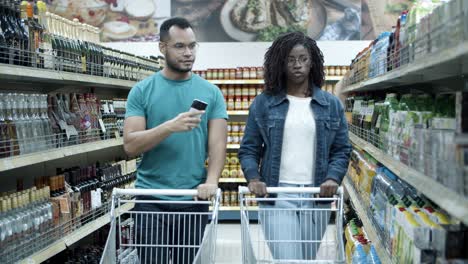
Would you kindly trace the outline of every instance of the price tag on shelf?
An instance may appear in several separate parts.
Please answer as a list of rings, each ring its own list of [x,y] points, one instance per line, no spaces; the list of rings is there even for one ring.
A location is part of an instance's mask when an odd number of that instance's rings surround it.
[[[99,122],[99,124],[102,132],[105,133],[106,133],[106,129],[102,119],[100,117]]]
[[[67,126],[68,126],[66,122],[62,120],[61,121],[60,119],[58,123],[61,130],[66,130]]]
[[[68,140],[72,136],[78,136],[78,133],[75,127],[71,125],[67,125],[65,129],[66,135]]]

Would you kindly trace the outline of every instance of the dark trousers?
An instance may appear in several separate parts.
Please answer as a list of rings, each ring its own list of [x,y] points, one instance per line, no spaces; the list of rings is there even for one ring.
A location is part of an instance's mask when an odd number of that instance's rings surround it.
[[[142,211],[150,213],[137,213],[135,217],[135,243],[142,246],[137,247],[141,264],[148,264],[152,263],[163,264],[191,264],[195,257],[201,244],[208,219],[207,215],[199,215],[203,212],[208,212],[208,205],[179,204],[136,203],[134,211]],[[148,198],[141,198],[141,200],[148,200]],[[160,212],[156,214],[149,214],[152,213]]]

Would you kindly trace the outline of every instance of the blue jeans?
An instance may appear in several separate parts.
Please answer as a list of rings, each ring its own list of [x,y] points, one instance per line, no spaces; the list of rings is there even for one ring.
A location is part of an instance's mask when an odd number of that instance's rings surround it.
[[[331,203],[318,203],[308,200],[304,200],[304,198],[313,198],[313,194],[307,194],[301,193],[297,194],[285,193],[280,193],[274,205],[260,202],[259,220],[269,248],[274,259],[281,260],[314,260],[316,255],[330,218]],[[300,185],[280,183],[278,187],[312,187],[312,185]],[[298,199],[299,200],[285,200],[288,199]]]

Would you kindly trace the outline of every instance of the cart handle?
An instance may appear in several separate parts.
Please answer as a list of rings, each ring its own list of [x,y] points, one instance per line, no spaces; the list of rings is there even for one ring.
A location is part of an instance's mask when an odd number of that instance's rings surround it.
[[[157,195],[172,196],[197,196],[199,192],[195,189],[128,189],[114,188],[113,191],[113,196],[121,196],[125,195],[138,196],[153,196]]]
[[[302,193],[319,194],[320,192],[320,187],[266,187],[267,193],[273,194],[274,193],[278,194],[279,193]],[[242,194],[249,194],[251,193],[247,186],[239,186],[239,193]],[[343,192],[343,187],[338,187],[336,194],[342,194]]]

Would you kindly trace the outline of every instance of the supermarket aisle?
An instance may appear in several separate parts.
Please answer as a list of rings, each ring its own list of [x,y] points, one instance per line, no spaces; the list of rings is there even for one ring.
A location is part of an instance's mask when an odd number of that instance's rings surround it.
[[[236,224],[219,224],[218,228],[218,232],[216,254],[216,263],[223,264],[242,264],[242,257],[241,228],[240,224],[234,223]],[[317,257],[319,259],[333,259],[336,253],[335,248],[323,245],[319,250]],[[323,239],[325,241],[333,240],[336,233],[336,225],[329,225]],[[251,234],[254,234],[260,241],[265,240],[261,237],[262,233],[259,225],[251,225]],[[254,251],[268,252],[267,244],[259,244],[254,241]]]
[[[241,242],[241,233],[240,224],[237,223],[233,224],[219,224],[218,229],[218,235],[216,253],[216,263],[223,264],[233,264],[242,263]]]

